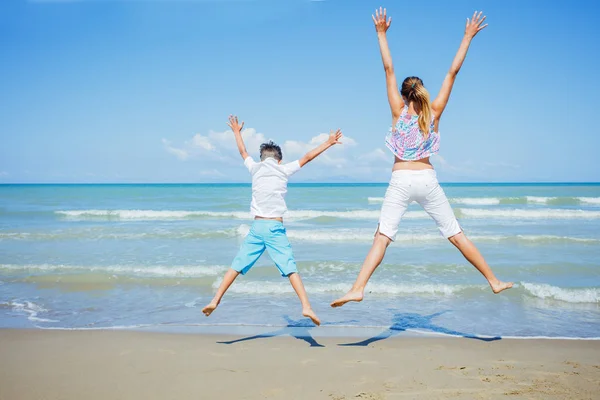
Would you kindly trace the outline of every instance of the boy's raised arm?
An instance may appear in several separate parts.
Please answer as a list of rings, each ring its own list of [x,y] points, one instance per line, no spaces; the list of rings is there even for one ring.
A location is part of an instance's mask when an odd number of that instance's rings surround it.
[[[342,133],[340,129],[334,132],[330,130],[330,134],[328,140],[322,144],[305,154],[299,161],[300,168],[306,164],[311,161],[322,153],[329,148],[337,144],[341,144],[340,140],[342,137]]]
[[[227,125],[231,128],[234,134],[240,155],[241,155],[242,159],[246,160],[249,156],[246,149],[241,133],[242,128],[243,129],[244,124],[243,120],[240,126],[237,116],[229,115],[229,121]]]

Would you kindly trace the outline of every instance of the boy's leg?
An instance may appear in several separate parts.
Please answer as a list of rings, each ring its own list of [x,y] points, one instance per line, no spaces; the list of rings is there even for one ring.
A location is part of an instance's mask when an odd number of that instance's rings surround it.
[[[291,245],[287,237],[285,228],[282,223],[276,222],[270,228],[270,234],[268,238],[265,238],[265,242],[269,255],[283,276],[287,276],[290,282],[301,302],[303,311],[302,314],[312,320],[316,325],[320,325],[320,320],[312,309],[302,281],[298,273],[296,264],[294,259]]]
[[[302,305],[302,315],[311,319],[317,326],[320,325],[320,320],[316,314],[312,309],[306,292],[302,281],[298,273],[291,273],[288,277],[292,286],[300,300]]]
[[[216,309],[220,302],[223,296],[230,286],[239,275],[240,273],[230,268],[224,276],[223,280],[211,302],[201,310],[207,317]]]
[[[208,317],[218,306],[223,296],[230,286],[240,273],[244,275],[248,272],[260,257],[265,250],[265,244],[262,238],[254,233],[252,228],[251,228],[232,264],[231,268],[227,271],[220,286],[211,302],[203,308],[202,312]]]

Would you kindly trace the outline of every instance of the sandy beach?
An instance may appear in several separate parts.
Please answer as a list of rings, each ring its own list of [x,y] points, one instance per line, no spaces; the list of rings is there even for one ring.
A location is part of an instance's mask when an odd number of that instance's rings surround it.
[[[1,400],[58,399],[329,399],[498,399],[502,398],[531,399],[600,399],[600,341],[566,340],[497,340],[488,342],[464,338],[423,338],[397,337],[370,343],[360,342],[367,338],[319,338],[302,340],[292,337],[262,337],[239,341],[245,336],[222,336],[113,331],[49,331],[0,329],[0,396]]]

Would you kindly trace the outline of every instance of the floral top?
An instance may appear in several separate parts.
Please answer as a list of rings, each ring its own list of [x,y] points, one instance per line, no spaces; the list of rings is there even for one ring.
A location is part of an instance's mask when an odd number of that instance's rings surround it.
[[[420,130],[418,122],[418,115],[408,115],[408,106],[405,106],[395,126],[391,127],[389,132],[386,137],[386,145],[400,160],[411,161],[419,160],[430,156],[439,152],[440,133],[434,131],[434,121],[433,117],[430,125],[429,134],[426,139]]]

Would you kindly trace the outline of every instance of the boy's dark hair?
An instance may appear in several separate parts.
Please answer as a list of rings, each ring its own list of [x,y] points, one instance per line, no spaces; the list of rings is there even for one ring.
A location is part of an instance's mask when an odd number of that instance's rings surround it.
[[[261,144],[260,149],[260,156],[261,162],[270,157],[271,157],[278,161],[282,161],[282,152],[280,147],[272,141]]]

